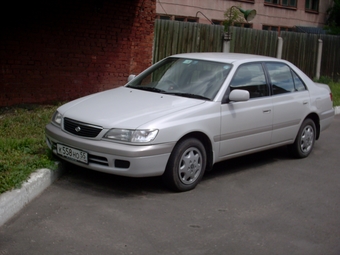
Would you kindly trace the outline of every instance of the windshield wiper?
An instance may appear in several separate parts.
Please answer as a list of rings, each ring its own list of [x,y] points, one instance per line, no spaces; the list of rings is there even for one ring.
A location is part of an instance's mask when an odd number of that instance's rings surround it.
[[[136,86],[127,86],[128,88],[132,88],[142,90],[161,93],[167,92],[165,91],[164,90],[153,87]]]
[[[202,99],[211,101],[211,99],[207,97],[200,95],[188,93],[172,92],[165,92],[164,94],[176,95],[179,96],[193,98]]]
[[[211,99],[207,97],[200,95],[190,93],[174,92],[168,92],[164,90],[153,87],[135,86],[127,86],[128,88],[132,88],[142,90],[154,92],[170,95],[175,95],[185,97],[200,99],[207,100],[211,101]]]

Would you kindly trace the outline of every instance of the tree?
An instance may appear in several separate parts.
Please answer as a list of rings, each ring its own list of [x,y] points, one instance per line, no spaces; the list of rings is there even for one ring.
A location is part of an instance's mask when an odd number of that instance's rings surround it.
[[[226,18],[223,22],[224,27],[226,32],[229,32],[229,27],[235,24],[236,23],[241,23],[245,21],[244,19],[244,15],[240,12],[239,7],[233,6],[229,8],[228,8],[224,14],[225,18]]]
[[[330,7],[327,11],[328,17],[325,28],[327,31],[327,33],[335,35],[340,35],[340,0],[334,0],[334,3],[332,7]]]

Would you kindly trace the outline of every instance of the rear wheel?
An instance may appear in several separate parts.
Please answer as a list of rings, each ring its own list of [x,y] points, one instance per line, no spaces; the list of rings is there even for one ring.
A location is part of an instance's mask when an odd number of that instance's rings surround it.
[[[165,171],[163,175],[163,180],[166,185],[170,188],[176,191],[187,191],[195,188],[201,179],[204,174],[206,166],[206,152],[204,147],[200,141],[194,138],[190,138],[179,142],[175,147],[170,157]]]
[[[316,137],[316,129],[314,121],[310,119],[305,119],[300,128],[294,143],[289,147],[294,156],[298,158],[304,158],[308,156],[311,152],[314,146],[315,141]]]

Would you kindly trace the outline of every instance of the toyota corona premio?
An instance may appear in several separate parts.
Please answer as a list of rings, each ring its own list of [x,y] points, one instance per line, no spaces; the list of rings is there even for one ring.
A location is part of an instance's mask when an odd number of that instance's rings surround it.
[[[311,152],[322,131],[329,127],[334,117],[331,91],[327,85],[316,83],[290,62],[274,58],[245,54],[223,53],[188,53],[171,56],[162,60],[136,76],[130,76],[128,83],[124,86],[87,96],[67,103],[58,108],[46,128],[46,141],[53,153],[67,161],[87,168],[112,174],[135,177],[161,176],[166,185],[176,191],[186,191],[195,188],[206,171],[210,170],[215,163],[231,158],[282,146],[287,146],[292,155],[299,158],[307,157]]]

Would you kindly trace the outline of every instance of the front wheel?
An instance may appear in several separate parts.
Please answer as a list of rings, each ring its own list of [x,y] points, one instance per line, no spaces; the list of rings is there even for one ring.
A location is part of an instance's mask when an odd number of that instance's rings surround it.
[[[300,128],[294,143],[290,147],[291,151],[295,157],[300,158],[304,158],[308,156],[311,152],[314,146],[315,141],[316,137],[316,129],[314,121],[310,119],[305,119]]]
[[[187,191],[195,188],[201,179],[204,174],[206,166],[206,152],[204,147],[200,141],[194,138],[190,138],[179,142],[175,147],[170,157],[165,171],[163,175],[163,180],[166,185],[172,189],[176,191]]]

